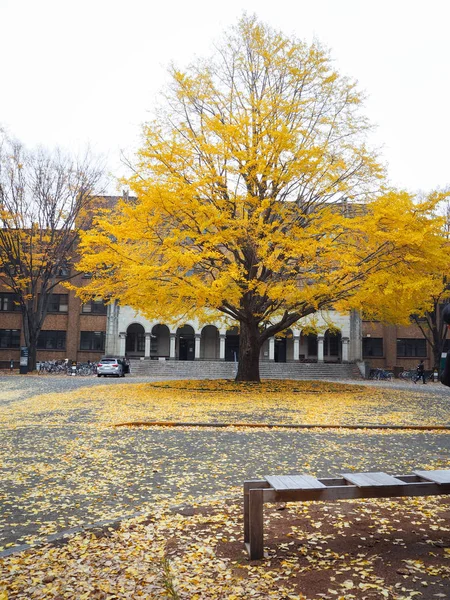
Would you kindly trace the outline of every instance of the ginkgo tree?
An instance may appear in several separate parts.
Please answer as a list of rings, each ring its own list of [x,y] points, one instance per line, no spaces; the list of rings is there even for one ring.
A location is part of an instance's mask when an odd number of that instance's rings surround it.
[[[448,253],[450,237],[450,205],[448,200],[450,189],[436,191],[429,195],[437,208],[436,212],[442,216],[442,227],[439,251],[433,253],[430,244],[424,248],[424,256],[425,260],[422,273],[418,268],[410,279],[399,282],[388,272],[384,274],[385,281],[374,294],[358,307],[364,316],[370,320],[376,320],[405,325],[414,324],[426,340],[431,356],[432,365],[435,369],[440,370],[441,355],[444,349],[447,335],[447,327],[442,318],[442,309],[449,301],[449,276]],[[377,296],[381,291],[383,298],[379,302]]]
[[[359,307],[384,280],[380,273],[388,271],[399,281],[408,279],[442,248],[438,221],[431,216],[436,199],[431,197],[417,203],[411,196],[384,188],[384,171],[365,143],[369,125],[361,110],[362,98],[353,82],[337,73],[326,51],[316,44],[309,45],[275,31],[253,17],[244,16],[224,37],[211,59],[199,61],[183,71],[171,68],[171,82],[155,120],[144,126],[143,141],[128,182],[138,199],[132,203],[122,202],[111,212],[98,215],[94,228],[82,237],[83,257],[79,268],[94,274],[88,285],[79,292],[81,296],[115,297],[150,317],[181,322],[193,317],[206,322],[219,315],[239,325],[240,339],[237,381],[259,381],[259,354],[264,341],[292,326],[295,322],[324,308],[351,309],[353,298]]]

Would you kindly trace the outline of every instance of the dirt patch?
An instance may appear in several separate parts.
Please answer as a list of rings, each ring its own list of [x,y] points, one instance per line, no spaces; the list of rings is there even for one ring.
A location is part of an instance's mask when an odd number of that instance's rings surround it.
[[[229,519],[226,531],[220,530],[216,517],[223,511],[212,508],[206,514],[204,506],[196,513],[203,516],[202,524],[193,523],[190,533],[195,540],[217,533],[216,556],[229,562],[233,576],[237,581],[250,578],[254,566],[274,581],[274,587],[286,588],[286,595],[280,590],[279,600],[292,598],[292,593],[309,600],[332,598],[363,600],[371,598],[403,599],[416,597],[426,600],[450,597],[450,499],[410,499],[324,503],[312,503],[280,505],[267,505],[265,509],[265,559],[250,562],[243,548],[241,519],[238,513],[241,507],[228,505],[235,519]],[[184,544],[176,537],[170,539],[167,548],[168,557],[182,557],[185,551]]]

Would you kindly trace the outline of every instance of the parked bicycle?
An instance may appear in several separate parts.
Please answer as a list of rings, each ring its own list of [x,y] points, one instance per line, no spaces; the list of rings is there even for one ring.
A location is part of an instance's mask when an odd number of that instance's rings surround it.
[[[97,365],[96,363],[92,363],[88,361],[87,363],[82,363],[78,365],[77,366],[76,374],[79,375],[85,376],[94,375],[97,373]]]
[[[371,369],[369,375],[369,379],[374,380],[386,380],[391,381],[393,378],[393,373],[389,371],[385,370],[381,368],[377,368],[375,369]]]
[[[49,373],[50,374],[67,374],[67,364],[65,361],[53,360],[47,361],[41,361],[37,363],[36,367],[39,374]]]
[[[405,370],[399,373],[398,377],[403,380],[407,381],[411,381],[416,384],[421,377],[418,373],[416,369],[412,369],[410,370]],[[434,382],[434,371],[425,371],[425,382]]]
[[[404,369],[403,371],[399,373],[398,378],[404,380],[412,380],[412,377],[416,374],[416,370],[410,370]]]
[[[92,363],[90,362],[73,364],[68,361],[51,360],[49,361],[42,361],[36,364],[37,370],[39,374],[76,375],[74,376],[86,376],[95,375],[97,372],[97,367],[96,363]]]
[[[68,369],[67,375],[84,376],[88,376],[97,374],[97,364],[89,361],[86,363],[80,363],[72,364]]]

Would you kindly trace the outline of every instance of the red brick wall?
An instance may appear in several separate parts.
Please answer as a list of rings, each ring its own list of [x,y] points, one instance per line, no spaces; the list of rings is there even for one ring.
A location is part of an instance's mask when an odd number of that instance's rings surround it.
[[[80,351],[80,331],[106,331],[106,315],[99,315],[81,314],[81,303],[73,291],[67,290],[63,285],[58,285],[53,293],[68,294],[68,313],[49,313],[44,321],[43,330],[61,330],[66,331],[66,350],[37,350],[37,361],[52,360],[63,360],[67,358],[80,362],[97,361],[104,352]],[[0,312],[0,329],[21,329],[21,345],[24,345],[22,317],[20,312]],[[0,364],[4,361],[19,360],[20,349],[0,349]],[[82,284],[82,277],[78,276],[74,281]],[[5,288],[0,291],[11,292]]]
[[[406,338],[423,339],[423,334],[416,325],[404,326],[387,325],[377,322],[371,322],[363,321],[362,328],[362,334],[363,338],[370,336],[374,338],[383,338],[383,357],[371,357],[363,356],[363,359],[370,364],[371,368],[386,368],[392,371],[395,367],[409,369],[414,369],[422,358],[423,358],[426,370],[433,368],[433,357],[431,348],[427,345],[427,357],[401,357],[397,357],[397,338]]]

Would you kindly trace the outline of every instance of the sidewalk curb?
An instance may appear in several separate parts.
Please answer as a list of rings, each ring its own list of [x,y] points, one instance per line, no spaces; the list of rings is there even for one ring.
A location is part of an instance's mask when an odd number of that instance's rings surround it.
[[[145,512],[138,512],[118,517],[114,519],[98,521],[85,526],[81,525],[72,527],[49,535],[39,541],[35,544],[22,544],[13,546],[0,551],[0,559],[32,549],[35,550],[47,545],[67,542],[74,535],[80,533],[87,532],[87,533],[108,527],[113,528],[119,528],[123,521],[135,518],[148,516]]]
[[[432,425],[428,426],[412,425],[338,425],[316,424],[288,424],[266,423],[213,423],[191,422],[175,422],[153,421],[138,421],[114,424],[109,425],[116,428],[121,427],[170,427],[227,428],[241,427],[242,428],[261,428],[309,429],[342,429],[357,430],[361,429],[378,430],[406,430],[429,431],[441,430],[450,431],[450,425]]]

